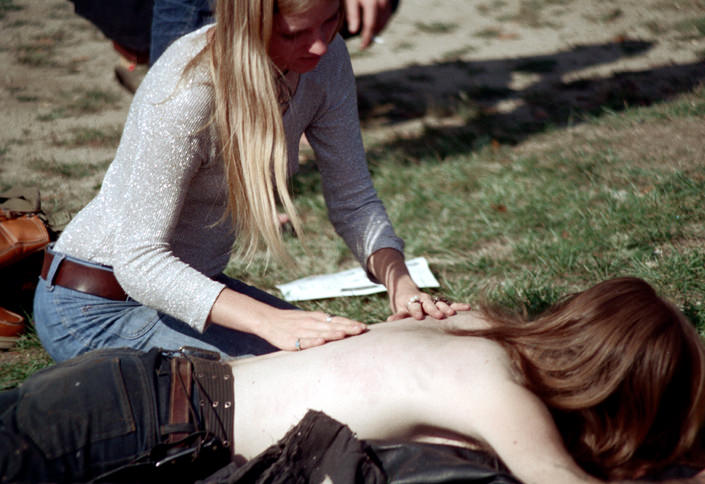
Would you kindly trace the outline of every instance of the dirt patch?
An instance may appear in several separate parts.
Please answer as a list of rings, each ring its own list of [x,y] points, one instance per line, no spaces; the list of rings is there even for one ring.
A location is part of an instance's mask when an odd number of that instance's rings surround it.
[[[548,126],[570,126],[605,106],[615,109],[657,102],[690,90],[705,78],[705,1],[641,0],[614,2],[559,0],[460,2],[453,0],[403,0],[396,16],[372,48],[360,52],[357,39],[348,42],[358,80],[361,117],[369,145],[383,145],[393,136],[419,137],[429,125],[440,134],[456,133],[517,144],[529,140]],[[0,133],[0,188],[21,183],[40,186],[47,211],[74,213],[93,196],[114,153],[132,96],[115,81],[114,68],[119,58],[111,43],[89,22],[73,13],[73,4],[65,0],[6,0],[0,13],[3,42],[0,59],[5,71],[0,79],[0,101],[3,106],[3,129]],[[683,140],[687,146],[697,133]]]

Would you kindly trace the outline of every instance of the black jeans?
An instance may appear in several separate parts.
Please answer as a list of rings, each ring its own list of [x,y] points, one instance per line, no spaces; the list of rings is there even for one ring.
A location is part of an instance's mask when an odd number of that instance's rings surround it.
[[[158,348],[146,353],[131,349],[108,349],[90,352],[39,372],[28,379],[18,388],[0,393],[0,482],[78,482],[90,480],[106,472],[134,462],[141,457],[147,467],[137,475],[147,477],[153,466],[148,458],[165,438],[160,433],[160,425],[167,423],[170,380],[169,359]]]

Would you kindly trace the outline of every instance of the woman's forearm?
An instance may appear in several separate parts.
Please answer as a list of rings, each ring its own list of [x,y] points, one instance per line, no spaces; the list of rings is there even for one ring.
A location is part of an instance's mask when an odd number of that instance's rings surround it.
[[[373,276],[386,287],[389,294],[391,308],[394,314],[404,309],[405,302],[418,293],[419,289],[413,281],[406,266],[403,254],[396,249],[384,248],[373,253],[368,259],[368,269]]]
[[[295,309],[279,309],[227,288],[224,288],[216,299],[211,309],[209,322],[232,329],[254,334],[262,338],[278,348],[285,350],[300,350],[320,345],[330,341],[337,340],[366,331],[366,326],[362,323],[340,316],[329,315],[320,311],[307,311]]]
[[[267,317],[272,317],[272,313],[277,309],[250,297],[227,288],[224,288],[217,297],[211,309],[209,317],[209,323],[217,324],[232,329],[254,334],[258,334],[260,322]]]
[[[457,310],[470,310],[470,305],[463,303],[451,303],[442,298],[432,297],[428,294],[421,291],[413,280],[406,266],[403,253],[395,249],[389,248],[383,248],[373,253],[368,259],[368,269],[374,277],[386,287],[388,291],[392,313],[388,320],[399,319],[410,316],[418,320],[422,319],[427,315],[439,319],[455,314]]]
[[[383,248],[373,253],[368,260],[368,269],[387,289],[391,297],[401,291],[415,292],[419,289],[413,281],[406,266],[403,254],[396,249],[388,248]]]

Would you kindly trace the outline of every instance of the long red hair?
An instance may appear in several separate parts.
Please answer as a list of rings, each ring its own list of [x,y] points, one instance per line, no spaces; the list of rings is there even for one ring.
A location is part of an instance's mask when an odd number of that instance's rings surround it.
[[[600,477],[611,479],[634,478],[656,471],[682,459],[694,448],[705,418],[705,346],[695,328],[675,306],[659,297],[651,286],[641,279],[627,277],[609,280],[566,298],[532,321],[491,309],[484,310],[492,324],[490,329],[471,333],[496,340],[507,349],[516,367],[524,376],[527,387],[543,400],[553,415],[568,450],[585,470]]]

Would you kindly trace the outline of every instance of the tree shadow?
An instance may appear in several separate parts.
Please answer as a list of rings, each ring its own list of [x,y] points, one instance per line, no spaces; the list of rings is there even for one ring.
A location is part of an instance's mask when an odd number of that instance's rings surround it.
[[[664,65],[637,71],[610,72],[606,77],[601,66],[645,53],[654,45],[649,42],[621,40],[604,44],[578,46],[566,51],[546,55],[465,62],[451,61],[422,66],[418,65],[357,77],[360,118],[363,126],[370,130],[400,126],[416,121],[423,126],[413,134],[398,135],[371,148],[369,154],[371,159],[395,149],[410,160],[431,153],[441,158],[492,142],[515,144],[550,127],[559,127],[577,124],[587,118],[636,106],[647,106],[693,89],[705,78],[705,61],[679,65]]]

